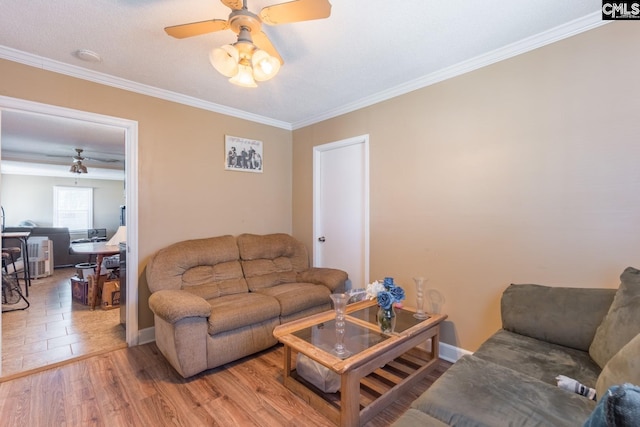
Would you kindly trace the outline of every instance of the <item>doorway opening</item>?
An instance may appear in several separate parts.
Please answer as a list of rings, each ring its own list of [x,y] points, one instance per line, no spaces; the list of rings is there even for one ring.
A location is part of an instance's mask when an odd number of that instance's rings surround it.
[[[138,150],[138,135],[137,122],[130,120],[60,107],[7,97],[0,96],[0,153],[2,148],[2,119],[3,113],[21,112],[41,115],[62,120],[67,119],[107,126],[120,129],[124,135],[125,167],[125,175],[123,191],[127,209],[122,211],[124,216],[120,221],[126,221],[127,231],[126,245],[122,247],[122,253],[126,258],[125,280],[127,285],[124,294],[125,304],[123,314],[125,332],[124,337],[127,346],[138,345],[138,288],[137,284],[138,270],[138,222],[137,218],[138,208],[137,190],[138,186],[137,154]],[[0,331],[3,330],[3,320],[5,312],[0,318]],[[2,340],[0,336],[0,353],[4,353]],[[0,363],[0,377],[5,376]],[[55,365],[55,363],[44,363],[44,365]],[[0,159],[0,166],[4,160]],[[87,356],[83,354],[78,357]]]

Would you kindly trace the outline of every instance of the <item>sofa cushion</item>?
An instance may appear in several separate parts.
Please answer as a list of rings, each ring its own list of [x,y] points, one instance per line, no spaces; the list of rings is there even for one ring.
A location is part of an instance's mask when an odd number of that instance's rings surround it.
[[[311,267],[309,269],[299,273],[297,277],[297,281],[302,282],[306,282],[328,286],[332,293],[344,293],[346,290],[346,283],[348,279],[348,275],[345,271],[336,269]]]
[[[474,356],[463,356],[436,381],[431,387],[412,403],[411,407],[419,410],[449,425],[498,427],[505,426],[568,426],[575,427],[587,419],[595,406],[595,402],[577,394],[569,392],[521,373]]]
[[[587,386],[594,388],[601,370],[599,366],[591,360],[588,352],[566,347],[507,331],[501,329],[484,342],[474,354],[474,356],[504,366],[552,385],[557,385],[556,376],[564,375],[574,379]]]
[[[501,311],[503,328],[512,332],[565,346],[587,351],[594,337],[596,330],[609,309],[615,293],[613,289],[568,288],[564,287],[553,287],[530,284],[511,285],[504,291],[501,301]]]
[[[211,313],[208,319],[208,333],[212,335],[237,329],[278,317],[280,313],[280,307],[277,300],[257,293],[245,293],[225,296],[208,300],[211,306]]]
[[[237,243],[244,273],[249,289],[253,291],[264,288],[284,283],[290,283],[295,282],[297,273],[309,269],[308,256],[305,246],[290,235],[280,233],[265,235],[243,234],[237,237]]]
[[[297,271],[302,271],[309,268],[308,255],[305,247],[301,242],[289,235],[284,233],[279,233],[263,235],[258,235],[245,233],[238,236],[237,241],[241,260],[272,259],[283,257],[291,258],[293,263],[293,268]]]
[[[393,427],[414,427],[418,426],[425,427],[444,427],[448,425],[416,409],[410,408],[403,413],[401,417],[392,424]]]
[[[263,259],[248,261],[242,261],[242,265],[249,290],[254,291],[285,283],[292,283],[296,281],[296,273],[292,268],[290,260],[284,257],[272,259]]]
[[[239,261],[231,261],[210,265],[196,266],[184,271],[182,278],[182,289],[207,299],[232,294],[249,292],[246,282],[242,276],[242,269]]]
[[[326,304],[330,301],[330,291],[326,286],[307,283],[288,283],[261,289],[256,292],[276,299],[280,306],[280,315],[284,317],[307,309]]]
[[[640,385],[640,334],[638,334],[607,362],[598,379],[595,386],[598,398],[604,396],[606,390],[612,386],[626,383],[630,383]]]
[[[591,357],[602,367],[625,345],[640,332],[640,270],[628,266],[620,276],[621,282],[607,315],[598,328],[589,350]]]
[[[221,236],[210,238],[189,240],[176,243],[160,250],[152,256],[147,265],[146,273],[149,289],[153,292],[163,289],[184,289],[202,297],[208,299],[235,293],[244,293],[248,291],[239,260],[238,248],[234,236]]]
[[[205,300],[188,292],[180,290],[162,290],[152,294],[149,298],[149,306],[153,313],[171,324],[186,318],[201,317],[205,318],[209,316],[211,312],[211,305]]]

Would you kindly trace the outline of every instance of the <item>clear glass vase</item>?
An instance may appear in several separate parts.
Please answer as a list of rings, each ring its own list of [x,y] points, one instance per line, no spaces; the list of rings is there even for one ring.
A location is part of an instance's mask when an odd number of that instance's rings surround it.
[[[379,306],[377,314],[377,321],[379,326],[382,333],[389,334],[393,333],[395,329],[396,321],[396,316],[395,309],[393,305],[388,309],[384,309],[383,307]]]
[[[344,344],[345,326],[344,311],[350,295],[342,293],[343,294],[331,294],[330,296],[333,302],[336,315],[335,320],[335,324],[336,342],[332,351],[333,354],[343,359],[351,355],[351,352],[347,350]]]

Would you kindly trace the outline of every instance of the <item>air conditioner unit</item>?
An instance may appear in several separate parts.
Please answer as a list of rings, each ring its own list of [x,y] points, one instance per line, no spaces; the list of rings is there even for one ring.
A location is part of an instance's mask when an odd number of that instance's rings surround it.
[[[29,258],[29,270],[31,278],[38,278],[51,276],[53,273],[53,242],[46,237],[30,237],[27,242],[27,247]]]

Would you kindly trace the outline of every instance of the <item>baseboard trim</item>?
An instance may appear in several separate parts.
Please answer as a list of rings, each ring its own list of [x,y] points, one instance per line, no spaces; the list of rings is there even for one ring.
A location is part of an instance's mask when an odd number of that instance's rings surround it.
[[[439,347],[440,358],[449,362],[454,363],[463,356],[472,354],[472,352],[446,343],[440,342]]]
[[[138,331],[138,345],[140,345],[150,343],[155,341],[155,327],[150,327]]]

